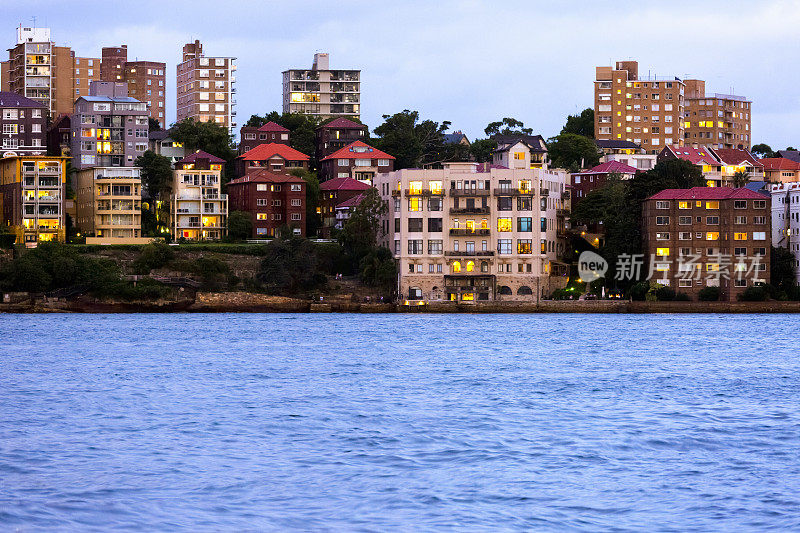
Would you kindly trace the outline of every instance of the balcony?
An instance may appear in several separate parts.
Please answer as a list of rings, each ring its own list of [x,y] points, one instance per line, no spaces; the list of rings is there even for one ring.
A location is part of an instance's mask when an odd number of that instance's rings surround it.
[[[511,196],[528,195],[532,195],[534,191],[528,190],[524,190],[513,188],[494,188],[494,194],[498,196]]]
[[[477,196],[482,197],[490,195],[490,189],[450,189],[449,194],[453,197]]]
[[[459,228],[454,229],[450,229],[448,233],[452,236],[486,236],[490,235],[490,229],[475,229]]]
[[[398,197],[401,195],[401,191],[397,189],[393,189],[391,192],[391,196],[394,197]]]
[[[404,193],[406,197],[407,196],[443,196],[444,193],[443,189],[405,189]]]
[[[453,257],[491,257],[495,255],[495,251],[446,251],[444,256]]]
[[[227,194],[204,194],[202,198],[205,200],[227,200],[228,196]]]
[[[452,215],[457,215],[472,214],[481,215],[490,213],[490,207],[475,207],[473,208],[451,208],[448,212]]]

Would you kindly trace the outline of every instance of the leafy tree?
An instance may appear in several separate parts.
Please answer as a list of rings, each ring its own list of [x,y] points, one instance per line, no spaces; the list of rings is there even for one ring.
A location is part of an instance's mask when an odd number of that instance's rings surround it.
[[[505,135],[513,135],[517,134],[524,135],[532,135],[532,128],[525,128],[523,122],[514,118],[506,117],[500,121],[492,122],[488,124],[484,131],[487,136],[490,136],[498,134]]]
[[[576,171],[582,168],[591,167],[599,163],[600,152],[592,139],[584,136],[572,133],[563,133],[548,140],[548,155],[552,163],[552,167],[568,169],[571,171]]]
[[[215,122],[208,122],[198,121],[190,118],[181,121],[173,125],[170,130],[171,137],[176,141],[182,143],[187,152],[192,152],[200,150],[229,161],[233,160],[236,155],[232,148],[232,137],[227,128]]]
[[[320,269],[320,262],[312,242],[300,237],[292,237],[287,239],[277,238],[265,246],[265,255],[257,275],[258,280],[269,294],[293,295],[303,292],[315,290],[324,286],[327,280],[324,274]]]
[[[251,213],[241,211],[233,211],[228,216],[228,235],[231,239],[239,241],[249,239],[252,237],[253,226]]]
[[[320,204],[320,184],[316,173],[302,169],[292,169],[289,173],[301,178],[306,182],[306,235],[313,236],[317,234],[322,225],[321,215],[316,211]]]
[[[269,122],[274,122],[290,130],[290,145],[299,151],[314,158],[316,146],[315,143],[315,128],[320,124],[319,119],[311,115],[299,113],[287,113],[279,114],[275,110],[263,116],[252,115],[245,126],[259,127]]]
[[[381,224],[381,217],[388,212],[388,208],[375,187],[367,190],[363,200],[352,212],[349,218],[345,223],[339,237],[340,243],[351,264],[355,266],[376,247],[378,240],[382,235]]]
[[[764,287],[756,286],[750,286],[740,293],[737,300],[753,302],[757,301],[766,301],[769,296],[768,291]]]
[[[363,283],[370,286],[379,287],[386,296],[391,296],[395,288],[397,269],[396,263],[390,250],[383,247],[379,247],[374,249],[361,260],[359,265],[360,277]]]
[[[770,278],[771,284],[781,291],[789,291],[795,284],[795,278],[794,255],[787,248],[779,247],[771,247],[770,254]]]
[[[383,115],[384,122],[373,131],[378,137],[372,141],[377,148],[388,153],[396,158],[394,168],[398,169],[419,167],[426,163],[437,161],[444,150],[444,134],[450,126],[450,121],[439,123],[428,119],[420,121],[419,112],[405,110],[393,115]]]
[[[751,151],[753,154],[760,158],[771,158],[776,156],[770,146],[764,143],[760,143],[752,146]]]
[[[497,146],[497,142],[492,139],[478,139],[470,144],[470,152],[476,162],[483,163],[493,161],[493,153]]]
[[[705,287],[699,291],[698,295],[699,301],[718,301],[720,296],[720,291],[719,287]]]
[[[585,137],[594,138],[594,110],[591,108],[585,108],[580,114],[568,116],[565,124],[560,133],[565,134],[569,133],[574,134],[581,135]]]
[[[132,266],[136,274],[144,275],[149,274],[152,270],[164,267],[174,259],[174,253],[172,249],[169,245],[162,243],[152,243],[143,247],[138,257],[133,262]]]
[[[135,160],[135,165],[141,168],[141,177],[144,188],[153,200],[166,200],[169,196],[171,192],[173,179],[173,171],[171,161],[168,157],[159,155],[149,150]]]
[[[163,129],[160,122],[152,117],[148,117],[148,128],[150,132],[157,131],[162,131]]]
[[[736,171],[732,179],[732,183],[734,187],[739,188],[746,186],[750,179],[750,175],[749,172],[743,170],[741,171]]]

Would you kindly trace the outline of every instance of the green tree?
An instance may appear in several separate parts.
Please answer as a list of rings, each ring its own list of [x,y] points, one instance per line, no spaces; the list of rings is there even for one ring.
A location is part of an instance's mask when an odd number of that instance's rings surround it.
[[[228,216],[228,235],[231,239],[240,241],[252,238],[253,227],[252,216],[250,213],[242,211],[233,211]]]
[[[488,124],[484,131],[487,136],[490,136],[498,134],[505,135],[532,135],[532,128],[525,128],[523,122],[514,118],[509,117],[505,117],[500,121],[492,122]]]
[[[339,236],[339,240],[345,253],[352,265],[357,266],[363,258],[369,254],[376,246],[379,238],[383,236],[381,228],[381,219],[388,211],[388,206],[374,187],[366,191],[364,198],[359,205],[352,211]]]
[[[374,249],[363,258],[361,260],[359,265],[360,279],[367,285],[377,287],[383,292],[385,296],[390,297],[394,291],[397,277],[397,268],[396,263],[390,251],[384,247],[379,247]]]
[[[187,152],[192,152],[200,150],[229,161],[236,157],[232,147],[232,137],[227,128],[215,122],[198,121],[190,118],[181,121],[173,125],[170,130],[170,136],[176,141],[182,143]]]
[[[570,133],[580,135],[585,137],[594,138],[594,110],[591,108],[585,108],[580,114],[568,116],[565,124],[560,133],[565,134]]]
[[[373,131],[377,137],[372,142],[376,147],[396,158],[394,168],[398,169],[420,167],[424,164],[437,161],[444,150],[444,134],[450,126],[450,121],[440,123],[430,120],[420,120],[418,111],[405,110],[393,115],[383,115],[384,122]]]
[[[262,116],[256,115],[252,115],[245,126],[259,127],[269,122],[274,122],[290,130],[290,145],[299,151],[313,158],[315,157],[315,129],[320,123],[319,119],[311,115],[300,113],[285,113],[281,114],[275,111]],[[311,168],[316,168],[316,161],[314,161]]]
[[[150,132],[157,131],[162,131],[163,129],[160,122],[152,117],[148,117],[148,128]]]
[[[135,161],[135,165],[141,168],[141,173],[142,185],[152,199],[158,201],[162,201],[168,198],[172,190],[173,172],[171,161],[168,157],[159,155],[152,151],[148,150],[143,155],[138,157]]]
[[[773,151],[770,146],[764,143],[760,143],[752,146],[751,151],[753,154],[760,158],[769,158],[776,157],[776,155]]]
[[[476,162],[483,163],[493,161],[493,153],[497,146],[497,142],[492,139],[476,139],[470,146],[470,152]]]
[[[268,293],[291,296],[299,293],[316,290],[326,285],[327,278],[320,269],[320,262],[312,241],[299,237],[292,237],[287,239],[277,238],[266,245],[264,258],[257,275],[257,279]]]
[[[599,163],[600,152],[592,139],[584,136],[572,133],[563,133],[548,140],[548,156],[550,159],[553,167],[566,169],[573,171],[594,166]]]
[[[780,291],[790,291],[795,284],[795,278],[794,255],[787,248],[779,247],[771,247],[770,254],[770,281],[773,286]]]
[[[322,225],[322,220],[320,214],[316,211],[320,204],[320,184],[316,173],[302,169],[293,169],[289,173],[303,179],[306,184],[306,236],[316,236]]]
[[[743,170],[735,172],[732,178],[732,185],[736,188],[740,188],[746,186],[750,179],[750,173]]]

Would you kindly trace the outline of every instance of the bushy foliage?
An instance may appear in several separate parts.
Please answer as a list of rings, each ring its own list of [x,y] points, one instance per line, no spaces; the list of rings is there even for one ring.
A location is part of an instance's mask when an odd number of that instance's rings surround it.
[[[751,286],[746,288],[743,292],[738,295],[738,300],[743,301],[752,302],[761,301],[765,301],[768,299],[769,295],[767,291],[764,287],[755,286]]]
[[[631,286],[629,290],[629,295],[633,301],[645,301],[648,293],[650,289],[650,284],[646,281],[642,281]]]
[[[139,256],[133,261],[133,266],[135,274],[149,274],[151,270],[161,268],[167,265],[174,257],[174,253],[170,246],[163,243],[153,243],[144,246]]]
[[[687,301],[691,301],[691,298],[687,294],[682,292],[678,292],[675,296],[674,300],[677,301],[681,301],[683,302]]]
[[[674,290],[669,287],[665,286],[660,286],[655,289],[655,296],[658,301],[672,301],[676,299],[676,294]]]
[[[718,301],[720,296],[720,289],[717,287],[705,287],[699,291],[698,295],[699,301]]]
[[[397,277],[397,267],[391,251],[383,247],[379,247],[374,249],[360,260],[360,279],[367,285],[380,288],[385,294],[390,295],[394,290]]]
[[[320,262],[313,243],[306,239],[299,237],[292,237],[288,239],[276,239],[265,246],[265,257],[261,263],[257,278],[268,293],[280,295],[294,295],[319,289],[325,286],[327,278],[320,268]]]
[[[242,211],[232,211],[228,217],[228,235],[230,239],[240,241],[250,239],[252,236],[253,225],[252,221],[252,217],[249,213]]]

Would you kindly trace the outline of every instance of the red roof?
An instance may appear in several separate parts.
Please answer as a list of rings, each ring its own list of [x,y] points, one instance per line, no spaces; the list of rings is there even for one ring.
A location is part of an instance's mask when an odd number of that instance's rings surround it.
[[[366,129],[366,126],[352,121],[344,118],[337,118],[326,124],[320,127],[326,129]]]
[[[613,172],[625,174],[637,174],[638,169],[618,161],[610,161],[605,163],[602,163],[588,170],[583,171],[577,174],[578,175],[598,174],[613,173]]]
[[[322,182],[320,185],[320,190],[324,190],[328,191],[333,190],[366,190],[370,188],[370,185],[354,179],[350,177],[344,177],[342,178],[336,178]]]
[[[759,160],[761,164],[763,164],[765,170],[788,170],[795,171],[800,170],[800,163],[786,158],[765,158]]]
[[[287,145],[278,143],[261,144],[248,151],[239,157],[245,160],[252,161],[262,161],[267,160],[276,155],[277,155],[288,161],[308,161],[310,157]]]
[[[333,159],[389,159],[394,160],[394,157],[373,147],[372,147],[361,141],[354,141],[354,142],[346,146],[322,159],[323,161]],[[362,151],[355,151],[355,149],[362,149]],[[365,148],[368,150],[363,150]]]
[[[715,152],[725,165],[739,165],[746,162],[756,167],[760,167],[764,166],[747,150],[739,149],[714,149]]]
[[[674,145],[666,147],[677,157],[688,161],[696,165],[718,165],[720,164],[710,151],[704,148],[683,147]]]
[[[236,179],[229,182],[228,186],[233,185],[237,185],[249,183],[305,183],[302,178],[288,174],[276,173],[261,169],[249,171],[245,176]]]
[[[340,209],[357,207],[362,202],[366,195],[366,194],[362,193],[340,203],[335,206],[336,209]]]
[[[736,199],[756,199],[763,200],[765,196],[746,188],[714,187],[695,187],[688,189],[666,189],[648,198],[648,200],[713,200]]]
[[[267,132],[289,132],[290,130],[274,122],[271,121],[258,128],[258,131]]]
[[[208,159],[210,163],[225,163],[225,160],[203,151],[199,150],[185,157],[176,163],[192,163],[199,159]]]

